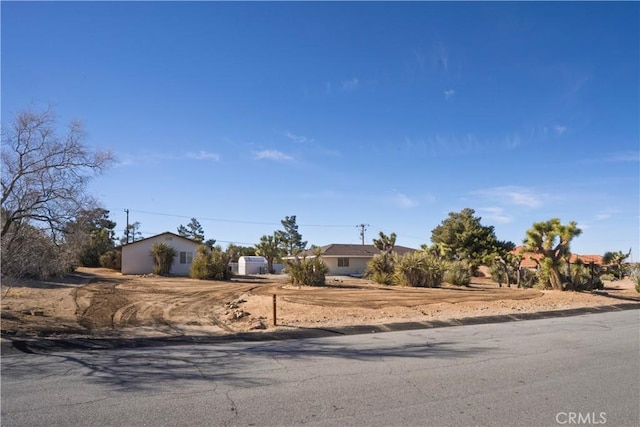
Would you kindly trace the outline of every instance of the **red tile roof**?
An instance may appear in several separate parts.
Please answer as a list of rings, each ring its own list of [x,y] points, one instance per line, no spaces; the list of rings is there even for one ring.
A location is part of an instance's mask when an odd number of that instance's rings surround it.
[[[542,255],[530,252],[524,252],[524,246],[520,245],[513,249],[511,253],[515,254],[519,254],[523,256],[521,267],[526,268],[536,268],[538,264],[534,261],[542,259]],[[589,264],[592,262],[597,265],[603,265],[603,256],[599,255],[581,255],[572,253],[570,259],[570,263],[574,263],[578,260],[580,260],[585,264]]]

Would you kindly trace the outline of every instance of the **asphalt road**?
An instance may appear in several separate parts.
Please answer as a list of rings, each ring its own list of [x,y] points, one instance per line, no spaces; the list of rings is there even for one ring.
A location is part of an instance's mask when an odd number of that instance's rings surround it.
[[[457,426],[478,425],[519,426],[588,425],[640,426],[640,310],[626,311],[561,318],[312,339],[246,343],[227,343],[149,348],[4,355],[2,359],[1,426],[188,426],[211,425],[375,425]]]

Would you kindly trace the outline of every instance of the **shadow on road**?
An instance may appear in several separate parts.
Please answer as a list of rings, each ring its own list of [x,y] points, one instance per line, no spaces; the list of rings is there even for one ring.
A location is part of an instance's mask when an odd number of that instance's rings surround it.
[[[125,392],[174,390],[181,387],[192,387],[194,381],[214,385],[225,384],[240,387],[251,387],[269,385],[290,380],[286,375],[287,367],[282,363],[299,363],[309,366],[310,375],[315,375],[313,367],[327,359],[341,359],[360,362],[380,362],[387,358],[462,358],[471,357],[487,349],[477,346],[461,347],[459,343],[440,341],[426,341],[426,337],[412,337],[415,343],[399,344],[388,338],[375,340],[375,347],[352,346],[331,340],[289,340],[276,343],[268,342],[241,345],[225,343],[213,346],[172,347],[171,352],[161,347],[112,351],[62,352],[48,354],[37,363],[25,365],[20,358],[3,359],[3,376],[26,378],[45,376],[62,372],[81,371],[88,382],[101,383]],[[272,370],[283,370],[283,375],[281,379],[271,374]]]

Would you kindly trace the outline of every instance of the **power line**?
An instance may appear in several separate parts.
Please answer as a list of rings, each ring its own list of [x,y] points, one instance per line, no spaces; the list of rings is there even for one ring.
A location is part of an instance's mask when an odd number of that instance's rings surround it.
[[[230,241],[224,240],[214,239],[216,243],[229,243],[241,245],[246,245],[253,246],[256,244],[255,243],[235,241]],[[162,232],[161,232],[139,231],[139,233],[143,235],[152,237],[163,233],[167,231],[166,230]]]
[[[272,225],[281,226],[281,223],[254,221],[235,220],[218,218],[213,218],[199,217],[198,220],[203,221],[219,222],[243,224],[262,225]],[[191,219],[194,216],[190,216],[174,214],[137,210],[131,209],[130,212],[152,215],[179,218]],[[351,225],[329,224],[297,224],[301,227],[316,227],[337,228],[352,227]],[[129,212],[127,208],[125,212]]]

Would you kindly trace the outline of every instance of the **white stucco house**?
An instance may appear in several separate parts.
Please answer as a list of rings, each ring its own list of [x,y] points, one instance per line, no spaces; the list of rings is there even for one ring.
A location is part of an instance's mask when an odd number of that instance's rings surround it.
[[[175,249],[176,253],[170,272],[173,275],[188,276],[190,272],[191,264],[196,253],[196,249],[201,244],[192,240],[170,232],[165,232],[160,234],[136,241],[122,246],[122,255],[121,270],[122,274],[148,274],[152,273],[154,265],[154,260],[151,254],[151,248],[158,243],[167,243]]]
[[[358,276],[364,274],[367,265],[373,256],[382,253],[373,245],[351,244],[329,244],[320,248],[322,252],[322,259],[329,269],[328,275],[351,275]],[[394,253],[401,255],[415,251],[415,249],[401,246],[394,246]],[[308,257],[314,257],[313,250],[307,250],[300,254],[300,256],[305,255]]]

